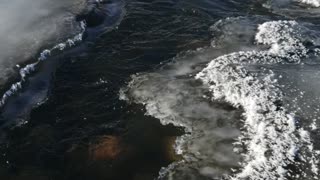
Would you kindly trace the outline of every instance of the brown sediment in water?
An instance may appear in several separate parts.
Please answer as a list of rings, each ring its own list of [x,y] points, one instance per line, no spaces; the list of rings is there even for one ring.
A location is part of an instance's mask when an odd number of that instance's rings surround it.
[[[40,123],[32,122],[25,126],[14,130],[10,133],[9,146],[2,151],[6,153],[6,158],[0,159],[0,180],[45,180],[49,179],[54,180],[70,180],[74,179],[81,180],[151,180],[157,177],[161,167],[166,167],[173,162],[181,160],[181,157],[175,153],[174,147],[176,138],[184,134],[183,129],[176,127],[172,125],[164,126],[155,118],[144,116],[144,113],[134,108],[134,113],[130,113],[124,117],[124,122],[123,126],[115,127],[112,132],[106,133],[86,134],[82,137],[84,131],[76,131],[82,135],[68,134],[62,136],[61,132],[70,130],[70,126],[49,125],[42,121]],[[10,161],[6,165],[6,159]]]
[[[161,166],[166,166],[167,163],[173,162],[181,159],[181,157],[176,154],[174,148],[176,137],[174,136],[165,136],[153,142],[154,144],[149,147],[144,147],[137,145],[126,143],[121,135],[106,135],[95,138],[92,142],[76,144],[72,145],[65,153],[63,175],[54,175],[54,173],[43,167],[36,167],[25,165],[21,167],[15,172],[11,172],[4,168],[0,168],[0,179],[9,180],[32,180],[67,179],[67,180],[75,178],[85,179],[106,180],[120,180],[124,179],[131,180],[146,180],[155,178]],[[43,142],[48,137],[42,136],[40,142],[38,140],[39,137],[34,138],[37,144]],[[157,148],[159,148],[157,152],[152,152],[155,144]],[[34,136],[34,131],[30,133]]]
[[[174,147],[176,142],[177,137],[175,136],[168,136],[163,138],[164,156],[168,161],[172,162],[182,160],[182,156],[177,154]]]
[[[126,144],[125,146],[122,142],[121,137],[117,136],[103,136],[98,139],[98,142],[93,143],[89,145],[89,155],[90,159],[94,161],[99,160],[114,160],[118,158],[121,153],[125,153],[125,152],[127,149]]]
[[[95,140],[86,146],[78,146],[69,151],[68,165],[67,172],[73,174],[70,176],[75,177],[75,174],[79,174],[86,179],[109,179],[120,180],[124,179],[131,180],[150,180],[156,177],[160,167],[181,159],[181,157],[176,154],[174,148],[176,137],[174,136],[166,136],[152,143],[158,144],[156,145],[152,144],[148,147],[144,147],[137,144],[126,143],[122,136],[112,135],[108,135],[99,137]],[[153,147],[159,148],[156,151]]]

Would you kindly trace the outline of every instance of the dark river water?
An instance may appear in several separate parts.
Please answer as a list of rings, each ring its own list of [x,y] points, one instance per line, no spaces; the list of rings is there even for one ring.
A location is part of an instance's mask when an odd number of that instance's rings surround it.
[[[2,93],[0,125],[0,180],[74,180],[141,180],[162,179],[179,180],[236,179],[241,180],[284,179],[303,180],[318,179],[320,148],[318,124],[320,126],[320,73],[320,7],[320,0],[116,0],[90,1],[83,12],[74,14],[72,22],[77,28],[57,42],[50,38],[32,57],[15,67],[15,71],[0,88]]]

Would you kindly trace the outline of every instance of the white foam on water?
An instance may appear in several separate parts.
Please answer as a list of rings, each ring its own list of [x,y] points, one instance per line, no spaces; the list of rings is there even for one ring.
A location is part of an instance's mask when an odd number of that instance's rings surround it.
[[[86,25],[84,21],[82,21],[81,23],[80,21],[81,32],[70,39],[68,39],[64,42],[58,44],[49,49],[46,49],[41,52],[36,62],[27,65],[19,70],[20,77],[20,81],[17,82],[11,85],[11,86],[3,95],[0,101],[0,108],[5,105],[6,101],[12,96],[16,94],[23,86],[24,82],[27,80],[27,76],[36,70],[37,65],[42,61],[46,60],[51,54],[51,52],[58,50],[61,51],[69,47],[75,46],[78,42],[82,41],[83,34],[85,31]],[[17,67],[21,67],[18,64]]]
[[[292,19],[303,18],[318,19],[320,16],[320,1],[318,0],[262,0],[262,4],[265,8],[269,9],[272,13],[281,15],[281,16]]]
[[[184,127],[187,132],[191,133],[178,138],[175,145],[176,154],[182,154],[185,160],[172,164],[170,167],[161,169],[160,176],[172,177],[174,179],[184,179],[192,177],[197,178],[217,178],[222,176],[233,168],[238,166],[239,157],[233,150],[232,141],[241,134],[233,122],[237,122],[241,113],[240,110],[230,109],[224,104],[211,104],[210,100],[204,94],[209,92],[201,83],[197,83],[192,74],[200,71],[202,68],[195,67],[195,65],[202,62],[206,62],[210,59],[219,56],[209,49],[204,48],[188,52],[183,55],[176,56],[177,61],[174,61],[165,68],[153,73],[139,74],[133,76],[128,86],[120,91],[120,99],[136,103],[144,104],[146,109],[146,114],[158,118],[162,124],[175,124],[173,125]],[[208,169],[215,169],[215,173],[208,173]]]
[[[57,0],[53,1],[49,0],[34,0],[31,2],[23,0],[1,0],[0,3],[0,79],[0,86],[5,85],[10,78],[15,74],[16,76],[15,65],[34,58],[35,54],[44,46],[48,47],[52,43],[56,43],[74,35],[80,31],[74,19],[74,14],[75,14],[85,8],[85,0],[72,0],[68,1],[62,0]]]
[[[68,46],[74,45],[74,42],[79,41],[82,35],[82,28],[75,22],[73,13],[76,13],[82,10],[85,6],[85,0],[73,0],[69,1],[59,0],[54,1],[46,0],[35,0],[31,3],[24,0],[17,0],[13,1],[7,0],[0,1],[0,41],[2,42],[0,45],[0,87],[6,84],[10,77],[13,77],[15,74],[20,75],[20,81],[15,83],[5,92],[0,100],[0,107],[3,106],[6,100],[20,89],[22,88],[23,83],[28,75],[36,69],[36,67],[41,60],[45,60],[53,50],[62,50]],[[60,47],[53,47],[50,49],[42,51],[37,61],[22,68],[18,64],[23,63],[28,60],[34,59],[35,53],[40,50],[41,47],[46,46],[51,42],[55,43],[67,38],[76,35],[75,37],[65,42],[58,45]],[[19,68],[19,72],[16,72],[15,68]]]
[[[303,3],[309,5],[313,7],[320,7],[320,0],[294,0],[300,3]]]
[[[269,4],[281,7],[289,6],[293,4],[294,3],[303,5],[309,7],[313,8],[317,8],[320,7],[320,1],[318,0],[272,0],[268,1]]]
[[[315,151],[311,140],[309,132],[296,126],[296,122],[295,115],[287,111],[284,107],[280,107],[276,104],[283,101],[284,95],[279,86],[272,70],[264,71],[263,74],[248,70],[247,67],[251,65],[272,65],[281,63],[288,64],[299,64],[303,58],[307,56],[307,49],[303,44],[300,32],[304,28],[294,21],[272,21],[260,25],[255,38],[257,43],[261,44],[270,45],[269,49],[265,51],[244,51],[228,54],[217,58],[211,61],[209,65],[195,77],[199,79],[207,85],[212,93],[213,100],[223,100],[232,104],[236,107],[242,107],[244,110],[244,116],[245,130],[239,138],[238,145],[245,145],[247,153],[243,154],[244,158],[240,172],[229,178],[234,179],[311,179],[318,179],[319,174],[318,169],[319,161],[317,151]],[[287,167],[292,165],[296,166],[295,173]],[[297,162],[295,158],[300,158],[304,162]]]
[[[295,78],[288,73],[287,68],[276,70],[277,66],[299,66],[312,56],[308,48],[303,44],[307,42],[318,43],[320,36],[295,21],[270,21],[257,26],[256,23],[262,21],[259,17],[251,19],[239,17],[218,21],[211,29],[215,37],[212,48],[206,48],[180,55],[165,67],[155,72],[133,75],[129,85],[120,91],[120,98],[129,102],[144,104],[146,109],[146,114],[157,118],[164,124],[172,124],[186,128],[188,134],[178,139],[175,146],[176,152],[183,155],[184,159],[169,166],[161,169],[159,179],[247,179],[255,180],[266,179],[294,179],[298,180],[311,179],[318,179],[319,173],[319,151],[314,147],[310,132],[316,129],[318,123],[317,114],[306,116],[302,125],[296,115],[297,102],[301,102],[295,100],[296,93],[303,93],[298,88],[302,83],[294,82]],[[223,108],[223,101],[240,109],[237,111]],[[313,91],[309,92],[310,96],[315,94],[318,85],[314,83]],[[286,93],[287,88],[293,88],[294,85],[297,90],[292,93]],[[204,84],[193,81],[194,77]],[[306,103],[310,102],[309,98],[302,101]],[[210,62],[206,68],[202,64]],[[319,51],[313,48],[314,55]],[[244,126],[239,129],[238,123]],[[308,109],[306,104],[303,110]],[[243,116],[238,114],[244,111]],[[225,122],[221,127],[220,122]],[[288,85],[289,81],[293,85]],[[313,112],[312,108],[308,112]],[[231,144],[236,139],[235,143]]]

